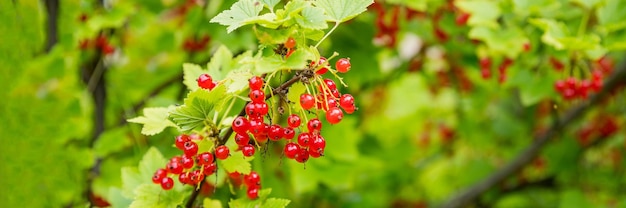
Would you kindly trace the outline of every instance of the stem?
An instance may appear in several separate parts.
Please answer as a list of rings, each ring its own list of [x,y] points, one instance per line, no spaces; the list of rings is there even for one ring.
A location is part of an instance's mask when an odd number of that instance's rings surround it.
[[[339,22],[335,22],[335,24],[331,30],[321,39],[320,40],[314,47],[317,48],[321,43],[322,42],[336,29],[339,25]]]
[[[585,11],[578,29],[578,36],[583,36],[586,30],[587,26],[590,16],[590,11],[589,11],[585,9]]]

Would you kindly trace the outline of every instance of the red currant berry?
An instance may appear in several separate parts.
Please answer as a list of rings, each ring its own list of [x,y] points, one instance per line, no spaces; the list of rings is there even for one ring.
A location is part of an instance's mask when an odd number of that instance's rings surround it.
[[[293,128],[291,127],[286,127],[284,128],[283,129],[283,137],[288,140],[290,140],[295,136],[295,132]]]
[[[250,79],[249,80],[249,88],[252,90],[260,90],[262,87],[264,83],[263,79],[262,78],[258,76],[255,76]]]
[[[354,108],[355,104],[355,102],[354,97],[350,94],[345,94],[341,96],[339,103],[340,106],[345,109],[348,108]]]
[[[323,66],[316,71],[315,72],[316,74],[321,75],[325,74],[328,70],[328,68],[324,67],[327,63],[326,64],[327,60],[325,57],[320,57],[319,62],[318,60],[317,66]]]
[[[486,57],[485,58],[481,58],[480,61],[480,68],[483,69],[490,69],[491,67],[491,59]]]
[[[184,172],[179,175],[178,179],[181,184],[189,184],[191,182],[189,178],[189,173],[185,172]]]
[[[203,174],[207,176],[211,175],[211,174],[215,173],[215,172],[217,169],[216,163],[214,162],[208,165],[203,166]]]
[[[257,187],[249,187],[247,190],[247,197],[252,200],[256,199],[257,197],[258,199],[258,194],[259,188]]]
[[[557,71],[562,71],[564,69],[565,65],[559,60],[554,57],[550,57],[549,61],[553,68]]]
[[[102,54],[107,55],[113,54],[115,51],[115,47],[111,46],[113,45],[107,44],[105,45],[101,48],[101,50]]]
[[[307,123],[308,131],[314,133],[320,131],[322,127],[322,124],[320,120],[316,118],[309,120],[309,122]]]
[[[309,158],[309,151],[307,149],[301,148],[295,156],[295,160],[300,163],[305,163]]]
[[[297,153],[299,152],[300,148],[298,145],[292,142],[285,144],[284,152],[286,157],[292,159],[294,159]]]
[[[298,115],[294,114],[290,114],[292,115],[288,116],[287,121],[289,127],[295,128],[299,127],[301,123],[301,119]]]
[[[195,156],[197,154],[198,150],[198,145],[194,142],[190,141],[186,141],[188,142],[185,142],[183,149],[185,155],[190,156]]]
[[[214,159],[213,155],[209,152],[203,152],[197,156],[197,164],[201,166],[205,165],[209,165],[209,164],[213,163]]]
[[[189,177],[190,184],[196,185],[200,183],[203,179],[204,177],[203,173],[199,170],[195,170],[191,172],[190,172],[188,177]]]
[[[531,46],[530,42],[525,42],[523,45],[523,49],[526,53],[527,52],[531,50]]]
[[[342,120],[343,116],[343,112],[337,107],[333,107],[326,111],[326,117],[327,121],[331,124],[336,124],[340,122]]]
[[[289,49],[285,56],[285,58],[288,58],[297,50],[293,49]]]
[[[268,139],[268,138],[267,134],[262,133],[260,134],[256,134],[254,135],[255,141],[259,143],[263,143],[267,141]]]
[[[312,139],[312,134],[307,132],[304,132],[299,135],[297,140],[298,144],[302,147],[308,147],[310,142]]]
[[[309,151],[309,156],[314,158],[318,158],[322,156],[323,152],[320,152],[319,149],[308,148],[310,149],[308,149]]]
[[[189,134],[189,139],[192,141],[199,141],[203,139],[203,137],[201,135],[197,134],[191,134],[190,136]]]
[[[177,174],[181,174],[182,173],[184,168],[180,162],[171,162],[166,165],[168,166],[166,166],[169,173]]]
[[[242,152],[245,157],[249,157],[254,155],[255,151],[254,145],[253,147],[251,144],[247,144],[242,147]]]
[[[259,103],[255,103],[256,108],[259,115],[262,116],[266,115],[269,111],[269,109],[267,103],[263,102]]]
[[[295,39],[291,37],[290,36],[284,44],[285,48],[291,49],[295,47],[296,43]]]
[[[248,131],[250,127],[249,122],[247,119],[242,116],[239,116],[235,118],[232,123],[232,128],[234,132],[243,134]]]
[[[323,155],[326,144],[325,139],[320,135],[314,137],[310,144],[309,151],[310,152],[315,152],[320,155]]]
[[[561,80],[557,80],[554,85],[555,90],[558,92],[563,93],[566,88],[566,84],[565,81]]]
[[[167,177],[167,170],[160,168],[154,174],[152,179],[153,183],[158,184],[161,182],[162,178]]]
[[[192,156],[184,155],[182,155],[182,158],[181,163],[184,169],[189,169],[193,167],[194,165],[194,160]]]
[[[169,190],[173,188],[174,184],[173,179],[170,177],[165,177],[164,179],[163,177],[160,183],[161,187],[165,190]]]
[[[342,73],[346,73],[350,70],[351,66],[350,59],[348,58],[341,58],[336,62],[335,66],[337,70],[338,71]]]
[[[265,95],[263,91],[261,90],[251,90],[249,94],[249,98],[251,99],[253,103],[260,103],[265,101]]]
[[[236,142],[238,146],[243,146],[248,144],[250,139],[249,135],[246,133],[236,133],[235,138],[235,142]]]
[[[355,106],[350,106],[352,107],[344,108],[344,110],[347,114],[351,114],[355,112],[356,108]]]
[[[221,160],[228,158],[229,154],[229,148],[227,146],[223,145],[219,146],[218,146],[215,151],[215,157]]]
[[[260,175],[255,171],[251,171],[250,174],[244,176],[244,184],[245,184],[249,187],[255,187],[260,185]]]
[[[470,16],[470,14],[465,12],[461,12],[458,16],[457,14],[456,21],[455,19],[457,25],[461,26],[467,24],[467,22]]]
[[[283,130],[281,126],[277,124],[273,124],[275,125],[271,125],[270,128],[268,135],[269,139],[273,141],[278,141],[284,136],[283,134]]]
[[[263,132],[265,128],[265,123],[264,123],[262,118],[254,118],[249,121],[250,123],[250,127],[249,129],[250,133],[251,133],[256,136],[257,135],[263,133]]]
[[[178,149],[183,150],[184,150],[184,145],[187,141],[191,141],[190,140],[189,136],[185,134],[180,134],[182,135],[176,136],[175,141],[175,145]]]
[[[209,90],[213,88],[214,87],[212,78],[210,75],[206,74],[201,74],[197,80],[197,82],[199,87],[205,89],[209,89]]]
[[[481,77],[484,79],[489,79],[491,76],[491,72],[490,68],[482,68],[481,71]]]
[[[303,109],[308,110],[312,108],[315,104],[315,98],[310,94],[305,94],[307,93],[300,95],[300,103]]]

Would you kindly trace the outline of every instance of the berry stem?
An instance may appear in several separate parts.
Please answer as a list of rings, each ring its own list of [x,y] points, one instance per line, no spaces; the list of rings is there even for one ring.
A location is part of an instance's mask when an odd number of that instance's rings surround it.
[[[322,42],[338,27],[340,23],[339,22],[335,22],[335,24],[331,30],[327,33],[325,35],[314,47],[317,48],[321,43]]]

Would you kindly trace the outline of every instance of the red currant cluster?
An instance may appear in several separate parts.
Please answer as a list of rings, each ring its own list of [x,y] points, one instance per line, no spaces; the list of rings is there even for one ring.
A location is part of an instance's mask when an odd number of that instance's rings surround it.
[[[196,80],[199,87],[203,89],[205,89],[212,90],[217,84],[218,83],[214,81],[210,75],[206,74],[201,74],[197,80]]]
[[[229,173],[229,176],[233,184],[238,187],[242,184],[246,186],[247,187],[247,191],[246,191],[248,199],[254,199],[258,198],[258,194],[260,189],[261,189],[261,181],[260,176],[256,171],[252,171],[247,175],[243,175],[238,172]]]
[[[561,94],[562,97],[566,100],[572,100],[577,98],[586,99],[590,91],[593,92],[597,92],[601,89],[602,85],[603,78],[603,74],[600,70],[595,70],[592,74],[592,79],[580,80],[573,77],[570,77],[564,80],[557,80],[554,86],[556,91]]]
[[[294,51],[295,53],[296,42],[294,38],[293,37],[289,37],[285,43],[284,42],[284,46],[287,50],[287,53],[285,54],[285,58],[288,58]]]
[[[93,40],[85,39],[80,41],[79,44],[79,48],[82,50],[86,50],[93,47],[100,50],[102,54],[107,55],[109,55],[115,52],[115,47],[110,44],[106,36],[105,35],[101,35],[99,36]]]
[[[374,42],[378,45],[389,47],[395,47],[397,40],[397,34],[399,30],[398,21],[400,10],[400,6],[395,6],[391,11],[387,11],[384,7],[382,3],[378,2],[374,2],[370,7],[373,11],[375,11],[377,16],[376,19],[376,24],[378,31],[374,38]],[[391,21],[387,22],[385,17],[388,12],[392,13],[391,14]]]
[[[509,58],[504,58],[504,59],[498,67],[498,79],[499,83],[503,83],[505,82],[507,77],[506,74],[507,69],[515,62],[511,59]],[[487,57],[480,59],[479,64],[481,72],[481,76],[485,79],[489,79],[492,75],[491,69],[492,63],[491,59]]]
[[[160,184],[164,190],[169,190],[173,188],[174,182],[170,175],[178,175],[178,179],[181,184],[187,184],[195,186],[201,183],[205,177],[215,173],[217,168],[214,158],[223,160],[229,156],[229,151],[228,147],[222,145],[217,147],[215,150],[215,155],[210,152],[203,152],[198,154],[198,146],[196,142],[202,140],[202,136],[195,134],[188,135],[184,134],[175,137],[175,146],[184,152],[182,155],[172,157],[166,165],[165,168],[158,169],[153,176],[152,181],[157,184]]]
[[[183,44],[183,49],[188,52],[192,53],[195,52],[199,52],[205,50],[207,46],[210,39],[211,38],[207,35],[203,35],[201,39],[192,38],[192,37],[186,39]]]
[[[586,146],[593,142],[593,140],[606,138],[613,135],[619,131],[620,126],[614,117],[603,115],[593,118],[593,121],[584,126],[578,130],[577,135],[577,139],[581,146]]]

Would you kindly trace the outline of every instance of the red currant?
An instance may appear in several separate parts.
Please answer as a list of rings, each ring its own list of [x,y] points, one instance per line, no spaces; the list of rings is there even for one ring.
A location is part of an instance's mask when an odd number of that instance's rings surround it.
[[[265,96],[264,91],[256,89],[258,90],[254,90],[250,91],[249,96],[253,103],[259,103],[264,102],[265,98]]]
[[[339,103],[340,106],[345,109],[348,108],[354,108],[355,104],[355,102],[354,97],[350,94],[345,94],[341,96]]]
[[[190,156],[195,156],[197,154],[198,150],[198,145],[194,142],[190,141],[186,141],[188,142],[185,142],[183,149],[185,155]]]
[[[185,134],[180,134],[182,135],[176,136],[175,141],[175,145],[178,149],[183,150],[184,150],[184,145],[187,141],[191,141],[190,140],[189,136]]]
[[[209,175],[210,175],[216,172],[217,167],[215,162],[212,163],[208,165],[203,166],[203,174],[208,176]]]
[[[306,150],[308,149],[301,148],[295,156],[295,159],[297,162],[304,163],[309,159],[309,151]]]
[[[221,160],[228,158],[229,154],[229,148],[227,146],[223,145],[219,146],[218,146],[215,151],[215,157]]]
[[[284,128],[283,129],[283,137],[288,140],[290,140],[295,136],[295,132],[293,128],[291,127],[286,127]]]
[[[343,116],[343,112],[337,107],[333,107],[326,111],[326,117],[327,121],[331,124],[336,124],[340,122],[342,120]]]
[[[300,150],[300,147],[296,144],[292,142],[285,144],[284,152],[286,157],[292,159],[294,159],[296,155]]]
[[[312,108],[315,104],[315,98],[310,94],[305,94],[307,93],[300,95],[300,103],[303,109],[308,110]]]
[[[247,190],[247,194],[248,198],[253,200],[254,199],[258,198],[258,194],[259,188],[257,187],[249,187]]]
[[[324,150],[326,146],[326,144],[325,139],[320,135],[316,135],[318,136],[314,136],[314,137],[310,144],[309,151],[310,152],[316,152],[316,154],[323,155]]]
[[[167,170],[160,168],[154,174],[152,179],[153,183],[158,184],[161,182],[162,178],[167,177]]]
[[[553,68],[558,71],[562,71],[564,69],[565,65],[559,60],[554,57],[550,57],[549,61]]]
[[[254,145],[253,147],[251,144],[247,144],[242,147],[242,152],[245,157],[249,157],[254,155],[255,151]]]
[[[244,182],[247,186],[251,187],[255,187],[259,185],[260,183],[260,178],[259,174],[255,171],[251,171],[250,174],[244,176]]]
[[[316,118],[309,120],[309,123],[308,121],[307,125],[309,132],[311,132],[315,133],[316,131],[320,131],[322,127],[322,124],[320,120]]]
[[[285,48],[291,49],[295,47],[296,43],[295,39],[291,37],[290,36],[284,44]]]
[[[235,137],[235,141],[238,145],[239,146],[243,146],[248,144],[250,139],[249,135],[246,133],[236,133]]]
[[[255,76],[250,79],[249,80],[249,88],[252,90],[260,90],[262,87],[264,83],[263,79],[262,78],[258,76]]]
[[[191,184],[196,185],[200,183],[203,179],[204,177],[203,173],[199,170],[195,170],[191,172],[190,172],[188,177]]]
[[[199,141],[203,139],[201,135],[197,134],[193,134],[189,135],[189,140],[194,141]]]
[[[278,141],[284,136],[283,134],[283,130],[281,126],[277,124],[275,124],[270,126],[270,130],[268,134],[269,139],[273,141]]]
[[[250,122],[250,126],[249,130],[251,134],[257,135],[263,133],[264,129],[265,129],[265,125],[262,118],[258,118],[254,119],[251,119]]]
[[[565,81],[561,80],[557,80],[554,85],[555,90],[558,92],[563,93],[566,88],[566,86]]]
[[[296,128],[300,126],[301,122],[301,120],[299,116],[295,114],[290,114],[292,115],[288,116],[287,121],[289,127]]]
[[[313,137],[311,133],[305,132],[304,132],[299,135],[297,140],[298,144],[302,147],[308,147],[310,142],[312,138]]]
[[[350,70],[351,66],[350,59],[348,58],[341,58],[336,62],[335,66],[337,70],[338,71],[342,73],[346,73]]]
[[[214,88],[215,85],[214,84],[211,76],[207,74],[201,74],[197,80],[197,82],[199,87],[205,89],[210,89]]]
[[[242,134],[248,131],[250,127],[249,122],[247,119],[242,116],[239,116],[235,118],[232,123],[232,128],[234,132],[238,133],[242,133]]]
[[[185,172],[184,172],[179,175],[178,179],[181,184],[189,184],[191,182],[189,178],[189,173]]]
[[[465,12],[463,12],[459,14],[456,18],[456,20],[455,20],[457,25],[461,26],[467,24],[467,22],[470,16],[470,14]]]
[[[193,167],[194,165],[194,160],[192,156],[184,155],[182,155],[182,158],[181,163],[184,169],[189,169]]]
[[[175,162],[169,161],[171,162],[166,165],[168,172],[175,174],[180,174],[182,173],[184,168],[180,162]]]
[[[259,103],[255,103],[256,109],[257,109],[260,116],[262,116],[266,115],[269,111],[269,109],[267,103],[263,102]]]
[[[320,57],[319,62],[318,60],[317,66],[323,66],[316,71],[315,72],[316,74],[321,75],[325,74],[328,70],[328,68],[324,67],[326,65],[327,59],[324,57]]]
[[[485,58],[481,58],[480,61],[480,68],[483,69],[490,69],[491,67],[491,59],[486,57]]]
[[[173,180],[171,177],[164,177],[166,178],[162,178],[162,180],[160,182],[161,187],[165,190],[169,190],[173,188],[174,185]]]
[[[203,152],[197,156],[197,164],[201,166],[204,165],[208,165],[212,163],[213,163],[214,159],[213,155],[211,153],[207,152]]]

